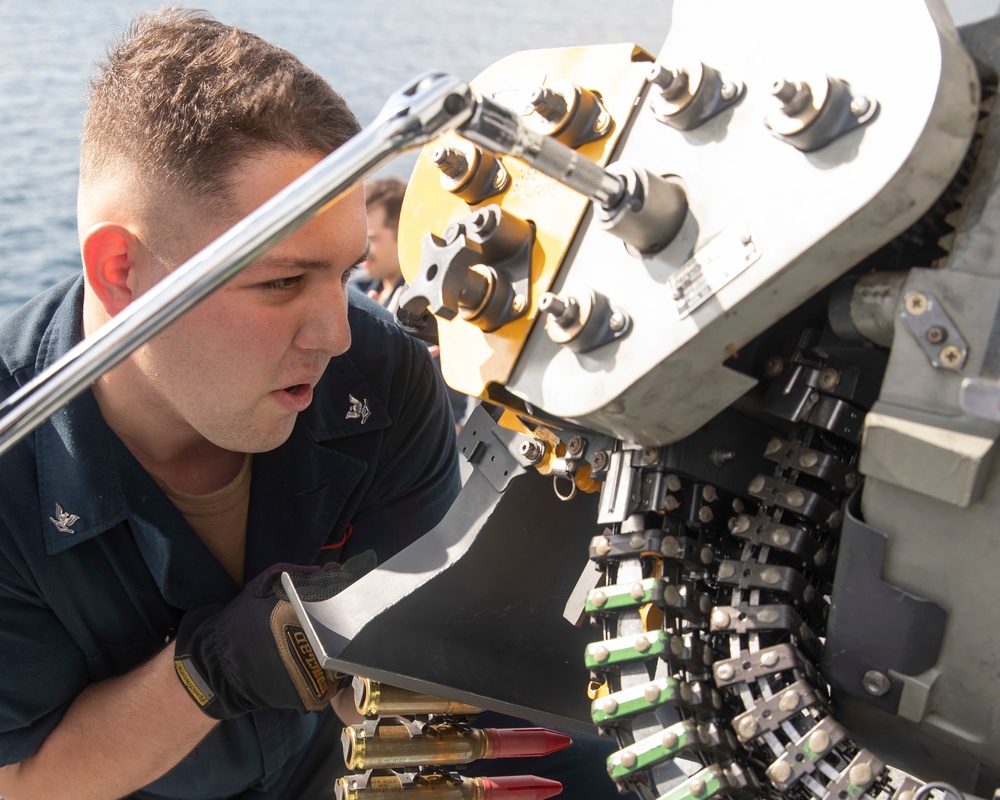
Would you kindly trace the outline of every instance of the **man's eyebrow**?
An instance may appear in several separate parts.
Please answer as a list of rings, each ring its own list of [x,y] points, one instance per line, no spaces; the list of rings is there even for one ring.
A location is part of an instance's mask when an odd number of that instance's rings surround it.
[[[293,269],[314,270],[331,268],[335,266],[332,260],[305,259],[272,254],[268,253],[261,256],[246,268],[245,272],[257,271],[269,269]],[[366,260],[370,252],[370,244],[366,244],[363,253],[356,261],[352,262],[353,267]]]

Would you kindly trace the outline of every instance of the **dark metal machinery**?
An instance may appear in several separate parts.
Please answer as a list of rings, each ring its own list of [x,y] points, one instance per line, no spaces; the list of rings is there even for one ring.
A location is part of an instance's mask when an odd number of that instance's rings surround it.
[[[487,208],[530,226],[531,253],[510,279],[478,251],[450,261],[446,285],[416,247],[402,245],[416,291],[404,300],[412,321],[430,308],[437,316],[447,380],[509,411],[476,412],[461,443],[475,470],[462,496],[438,528],[334,600],[298,607],[329,667],[566,727],[598,729],[619,742],[607,770],[619,790],[678,800],[724,796],[921,798],[934,791],[989,796],[1000,783],[999,662],[992,545],[999,480],[991,458],[1000,423],[997,342],[1000,270],[993,234],[1000,139],[992,107],[999,61],[1000,20],[988,20],[955,33],[942,6],[931,1],[883,8],[859,5],[815,15],[794,4],[675,4],[671,32],[658,60],[634,50],[619,67],[542,52],[489,69],[472,87],[521,116],[517,137],[481,125],[420,158],[408,195],[402,240],[419,241]],[[505,305],[486,325],[474,318],[495,290]],[[574,178],[569,149],[586,165],[586,180]],[[455,189],[471,183],[488,189],[471,198]],[[443,302],[467,288],[476,301]]]

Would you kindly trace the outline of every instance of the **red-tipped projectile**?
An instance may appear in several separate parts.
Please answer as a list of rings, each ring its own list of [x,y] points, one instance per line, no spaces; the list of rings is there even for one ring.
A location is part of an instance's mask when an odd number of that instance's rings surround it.
[[[483,800],[545,800],[560,793],[563,787],[559,782],[535,776],[500,776],[502,777],[481,778],[484,791]]]
[[[485,757],[494,759],[510,757],[543,756],[568,747],[573,741],[568,735],[543,728],[529,728],[501,729],[489,728],[488,731],[492,740],[492,753]]]

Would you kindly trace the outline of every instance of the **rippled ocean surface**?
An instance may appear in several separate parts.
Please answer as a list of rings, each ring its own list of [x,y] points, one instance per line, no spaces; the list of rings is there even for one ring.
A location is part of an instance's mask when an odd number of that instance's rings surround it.
[[[670,4],[659,0],[575,1],[533,0],[464,3],[421,0],[366,2],[359,0],[206,0],[193,6],[206,9],[222,21],[240,25],[296,53],[342,93],[363,124],[372,120],[387,97],[409,79],[428,69],[444,69],[468,81],[505,55],[524,49],[633,41],[656,54],[667,32]],[[93,66],[134,15],[162,4],[137,0],[45,0],[31,4],[0,0],[0,319],[27,299],[80,268],[74,215],[79,133],[84,105],[85,86]],[[404,157],[385,170],[406,177],[414,157]]]

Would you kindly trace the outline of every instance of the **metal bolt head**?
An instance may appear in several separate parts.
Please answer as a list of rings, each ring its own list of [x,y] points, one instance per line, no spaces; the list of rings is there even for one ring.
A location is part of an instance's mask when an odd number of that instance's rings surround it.
[[[561,121],[567,112],[567,101],[561,94],[547,87],[539,86],[530,94],[529,101],[535,112],[550,122],[555,123]]]
[[[766,360],[764,366],[764,372],[767,377],[775,377],[779,375],[783,372],[785,365],[784,359],[778,355],[773,355]]]
[[[904,301],[904,308],[910,315],[915,316],[921,315],[927,311],[929,306],[929,300],[922,292],[913,291],[906,294]]]
[[[795,84],[783,78],[774,82],[771,89],[771,94],[777,99],[782,102],[787,102],[793,98],[797,91]]]
[[[891,688],[891,681],[885,673],[877,670],[869,670],[864,673],[862,681],[863,687],[865,691],[874,696],[878,697],[887,694]]]
[[[828,750],[831,744],[831,737],[827,731],[821,729],[812,734],[807,741],[809,747],[814,753],[821,754]]]
[[[592,466],[593,470],[600,471],[607,468],[609,461],[609,457],[606,451],[596,451],[592,457]]]
[[[516,293],[511,302],[511,309],[513,313],[518,314],[522,313],[525,309],[526,305],[526,300],[524,296]]]
[[[790,764],[785,761],[774,762],[768,769],[767,772],[772,781],[780,785],[788,781],[792,774],[792,769]]]
[[[611,314],[608,324],[610,329],[614,332],[620,332],[626,327],[627,321],[625,314],[619,311],[616,311]]]
[[[734,459],[736,455],[734,451],[725,449],[717,446],[712,449],[709,456],[709,460],[713,467],[720,467]]]
[[[732,679],[735,675],[735,669],[731,664],[725,663],[717,666],[715,672],[719,680],[728,681]]]
[[[464,153],[455,148],[443,146],[435,149],[431,157],[433,162],[445,175],[455,180],[459,180],[467,174],[469,169],[468,161]]]
[[[850,768],[848,775],[850,782],[856,786],[865,787],[869,785],[874,778],[874,772],[870,764],[866,763],[859,763]]]
[[[862,117],[870,111],[872,106],[871,101],[866,97],[860,96],[852,99],[850,106],[851,113],[856,117]]]
[[[738,93],[738,88],[735,83],[726,81],[720,88],[720,97],[725,101],[729,101],[736,97]]]
[[[665,68],[660,64],[655,64],[651,69],[648,79],[659,88],[662,96],[666,99],[671,100],[680,97],[688,87],[689,81],[689,76],[686,70],[682,69]]]
[[[947,339],[948,333],[946,329],[942,326],[936,325],[930,327],[925,334],[927,341],[932,344],[941,344]]]
[[[519,447],[519,452],[529,463],[534,464],[538,462],[544,453],[544,447],[536,440],[528,440],[521,443]]]
[[[582,437],[578,435],[574,435],[569,441],[567,445],[567,455],[574,457],[580,456],[584,451],[586,444],[586,440]]]
[[[641,464],[645,466],[650,466],[656,462],[659,454],[659,448],[652,446],[648,446],[643,448],[640,458]]]
[[[800,705],[801,697],[798,692],[792,689],[789,689],[780,696],[779,703],[779,708],[783,711],[793,711]]]
[[[759,729],[758,723],[756,721],[753,717],[746,717],[738,722],[737,731],[738,736],[743,740],[747,740],[753,738]]]
[[[825,390],[830,390],[836,387],[840,380],[840,374],[838,370],[829,367],[822,370],[821,371],[818,379],[819,387]]]

